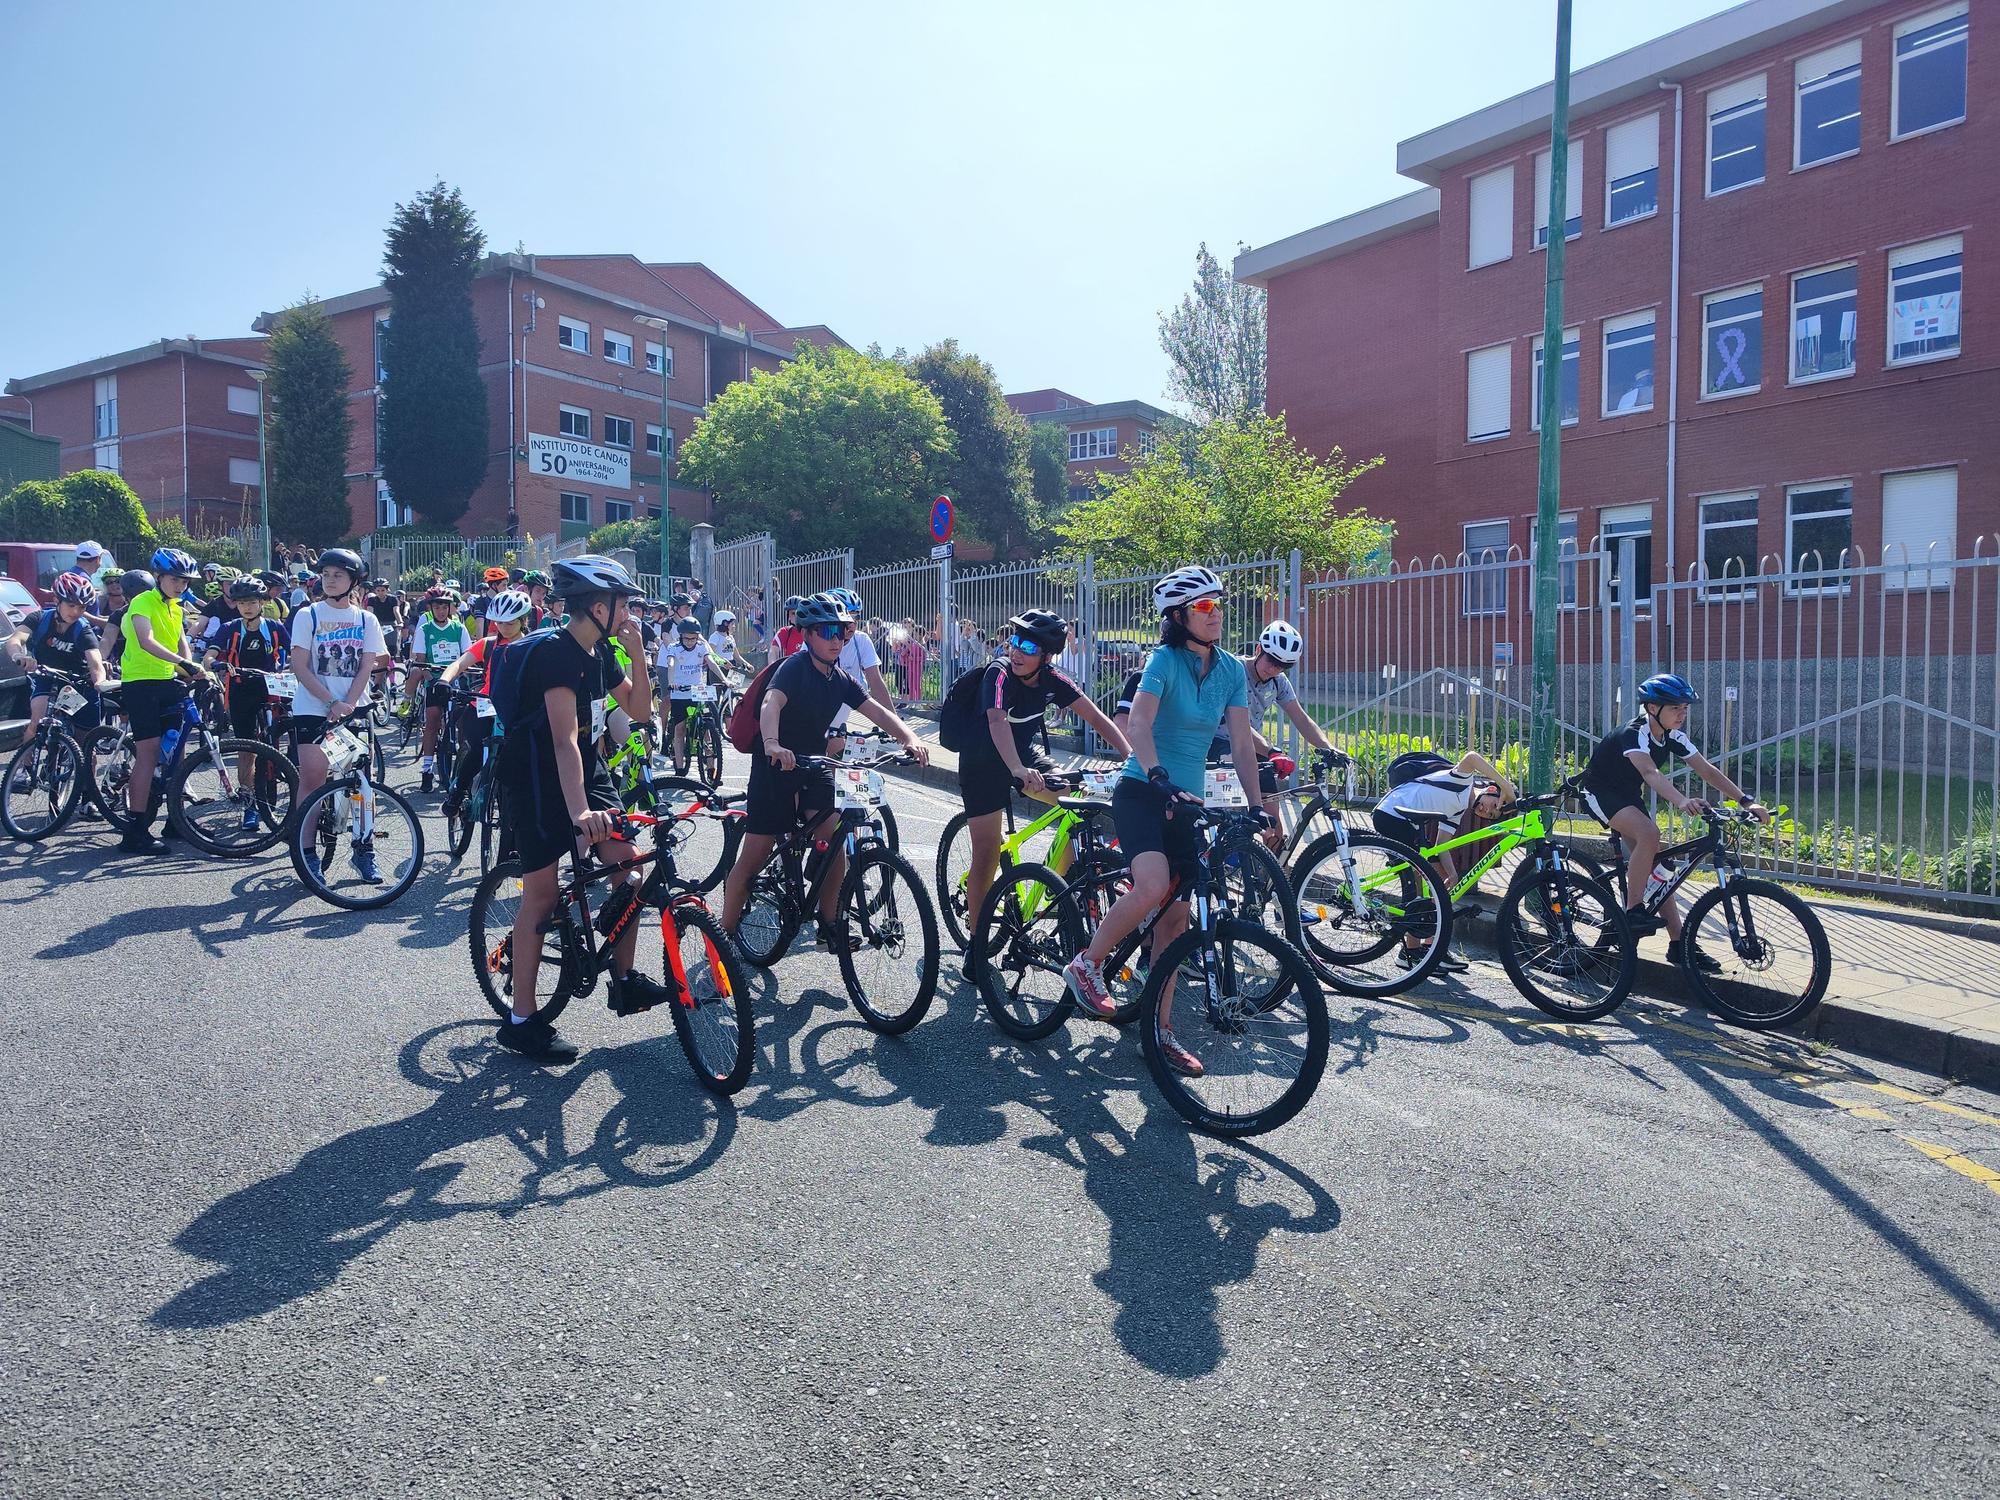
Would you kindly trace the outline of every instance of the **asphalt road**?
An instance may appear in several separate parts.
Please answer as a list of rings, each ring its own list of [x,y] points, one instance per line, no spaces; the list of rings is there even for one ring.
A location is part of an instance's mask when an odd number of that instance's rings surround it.
[[[879,1040],[846,1009],[831,959],[792,957],[760,994],[758,1074],[731,1106],[700,1093],[659,1013],[625,1022],[580,1002],[564,1027],[587,1051],[567,1070],[540,1072],[494,1050],[465,952],[471,874],[428,876],[395,912],[350,916],[303,897],[280,857],[234,867],[175,855],[138,866],[74,830],[32,855],[0,850],[0,972],[6,975],[0,1246],[8,1270],[0,1354],[0,1492],[9,1495],[731,1495],[1982,1496],[2000,1494],[2000,1175],[2000,1099],[1734,1032],[1652,1001],[1589,1028],[1547,1024],[1489,964],[1398,1004],[1337,1003],[1334,1064],[1305,1115],[1252,1147],[1193,1139],[1156,1099],[1132,1041],[1081,1020],[1040,1050],[1007,1044],[955,983],[912,1035]],[[950,805],[923,788],[895,790],[906,842],[922,866]]]

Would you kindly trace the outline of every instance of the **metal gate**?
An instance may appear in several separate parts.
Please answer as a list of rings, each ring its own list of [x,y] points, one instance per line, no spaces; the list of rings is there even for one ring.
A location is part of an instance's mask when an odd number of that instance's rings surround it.
[[[861,628],[868,633],[882,660],[882,672],[897,705],[936,705],[942,697],[945,665],[942,643],[948,635],[946,562],[925,559],[873,569],[856,574],[851,585],[864,601]]]
[[[774,544],[770,533],[760,533],[713,547],[708,578],[703,583],[711,609],[732,611],[736,617],[732,632],[739,654],[760,655],[765,648],[773,625],[767,595],[774,564]]]
[[[782,600],[790,595],[807,596],[836,587],[851,586],[853,578],[853,549],[843,549],[777,561],[771,571],[772,582],[767,598],[773,611],[776,624],[782,625]]]

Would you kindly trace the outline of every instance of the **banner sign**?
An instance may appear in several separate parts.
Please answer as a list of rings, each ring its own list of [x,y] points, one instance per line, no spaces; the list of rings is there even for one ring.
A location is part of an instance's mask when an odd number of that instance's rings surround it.
[[[530,433],[529,462],[531,473],[563,481],[573,481],[620,489],[631,488],[631,453],[624,449],[600,446],[576,439]]]

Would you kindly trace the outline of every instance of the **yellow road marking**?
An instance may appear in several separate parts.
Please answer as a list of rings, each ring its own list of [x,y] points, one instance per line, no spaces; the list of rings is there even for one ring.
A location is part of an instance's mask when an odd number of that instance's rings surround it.
[[[1843,1111],[1856,1117],[1873,1121],[1888,1122],[1892,1120],[1892,1116],[1884,1110],[1852,1101],[1827,1097],[1826,1102]]]
[[[1975,1161],[1948,1147],[1909,1136],[1902,1136],[1904,1140],[1929,1158],[1970,1179],[1987,1187],[1996,1194],[2000,1194],[2000,1172]]]
[[[1942,1112],[1991,1126],[2000,1127],[2000,1117],[1886,1083],[1870,1082],[1860,1086],[1902,1101],[1919,1104]]]

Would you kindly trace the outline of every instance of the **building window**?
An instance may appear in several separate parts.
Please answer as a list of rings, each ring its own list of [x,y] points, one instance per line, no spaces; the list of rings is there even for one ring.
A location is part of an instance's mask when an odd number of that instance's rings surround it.
[[[1558,537],[1560,608],[1567,610],[1576,609],[1578,601],[1579,517],[1574,513],[1559,514]],[[1531,522],[1531,554],[1539,544],[1538,523]],[[1530,609],[1533,603],[1532,583],[1529,590]]]
[[[591,519],[590,508],[590,496],[586,493],[560,492],[560,519],[567,523],[588,525]]]
[[[1606,226],[1611,227],[1649,216],[1658,210],[1658,114],[1654,113],[1612,126],[1606,133]]]
[[[1157,434],[1151,428],[1141,428],[1137,434],[1136,444],[1138,456],[1144,458],[1153,456],[1157,450]]]
[[[1761,287],[1748,287],[1712,294],[1703,300],[1703,392],[1705,396],[1731,396],[1755,392],[1761,385]]]
[[[1650,410],[1653,405],[1653,371],[1655,315],[1650,311],[1605,321],[1603,328],[1603,382],[1602,415],[1607,416]]]
[[[1580,327],[1565,330],[1561,354],[1561,370],[1558,394],[1560,411],[1559,426],[1575,425],[1580,420]],[[1540,430],[1543,396],[1543,354],[1546,342],[1540,335],[1533,340],[1531,429]]]
[[[1786,553],[1788,574],[1787,593],[1795,596],[1845,592],[1847,581],[1844,568],[1845,557],[1852,540],[1852,486],[1842,483],[1794,486],[1787,490]]]
[[[1469,187],[1469,270],[1511,258],[1514,170],[1512,164],[1472,178]]]
[[[1069,434],[1071,461],[1079,461],[1115,457],[1117,453],[1117,431],[1115,426],[1074,431]]]
[[[256,486],[260,483],[261,473],[258,460],[250,458],[232,457],[228,460],[228,482],[233,486]]]
[[[232,386],[227,387],[226,394],[227,410],[232,413],[256,416],[259,411],[258,392],[256,388]]]
[[[1860,97],[1861,41],[1857,38],[1799,60],[1795,65],[1794,168],[1802,168],[1857,153],[1860,146]]]
[[[630,501],[613,498],[607,496],[604,501],[604,522],[608,524],[633,520],[633,508]]]
[[[1652,505],[1636,505],[1603,509],[1600,513],[1599,530],[1601,544],[1608,557],[1606,567],[1611,599],[1617,603],[1623,598],[1624,538],[1631,538],[1633,597],[1636,612],[1643,613],[1650,609],[1652,529]]]
[[[1711,91],[1707,97],[1707,194],[1712,196],[1764,181],[1767,75],[1761,74]]]
[[[609,361],[628,366],[633,365],[633,341],[628,335],[608,329],[603,332],[603,357]]]
[[[644,452],[649,455],[658,455],[661,450],[661,429],[659,425],[648,423],[645,430],[645,443]]]
[[[1889,361],[1891,365],[1955,356],[1960,348],[1962,285],[1962,239],[1957,235],[1891,251],[1888,257]]]
[[[589,324],[565,317],[558,317],[558,344],[560,348],[587,354],[590,348],[590,333]]]
[[[559,434],[587,441],[591,438],[591,414],[589,410],[563,405],[559,407]]]
[[[391,319],[387,316],[382,316],[375,319],[373,331],[373,340],[375,375],[375,383],[378,387],[386,382],[386,368],[385,359],[386,335]]]
[[[411,525],[414,519],[412,508],[396,504],[387,482],[378,478],[376,482],[376,524],[379,529]]]
[[[1568,147],[1565,198],[1565,240],[1580,237],[1583,175],[1580,143],[1572,140]],[[1545,248],[1548,241],[1548,218],[1551,187],[1551,151],[1542,151],[1535,158],[1534,246],[1538,249]]]
[[[1479,442],[1507,436],[1510,425],[1511,371],[1511,346],[1499,345],[1467,354],[1467,442]]]
[[[1884,575],[1884,588],[1895,591],[1951,588],[1954,570],[1947,566],[1955,557],[1958,498],[1958,475],[1955,467],[1885,475],[1883,480],[1882,563],[1891,570]]]
[[[1892,138],[1898,139],[1964,121],[1967,109],[1968,4],[1960,3],[1903,22],[1894,29],[1895,58],[1892,91]]]
[[[100,470],[116,473],[121,471],[121,445],[115,441],[95,445],[93,459],[94,467]]]
[[[634,425],[630,419],[607,414],[603,418],[603,440],[606,445],[630,449],[633,445]]]
[[[1068,486],[1067,503],[1073,505],[1085,502],[1091,499],[1094,493],[1094,488],[1087,484],[1072,484]]]
[[[1857,322],[1856,267],[1853,263],[1798,274],[1793,278],[1791,380],[1799,382],[1851,373],[1854,367]]]
[[[1510,541],[1510,521],[1502,520],[1466,524],[1463,528],[1466,567],[1461,610],[1467,616],[1505,614],[1507,606],[1507,570]]]
[[[1705,497],[1700,502],[1700,556],[1704,575],[1701,594],[1704,601],[1740,599],[1753,592],[1759,561],[1757,546],[1757,498],[1755,492]]]
[[[99,440],[116,436],[119,430],[118,421],[117,376],[111,375],[97,377],[94,383],[94,437]]]
[[[673,373],[672,349],[658,342],[646,341],[644,345],[645,368],[648,372],[658,374],[663,372],[670,379]]]

